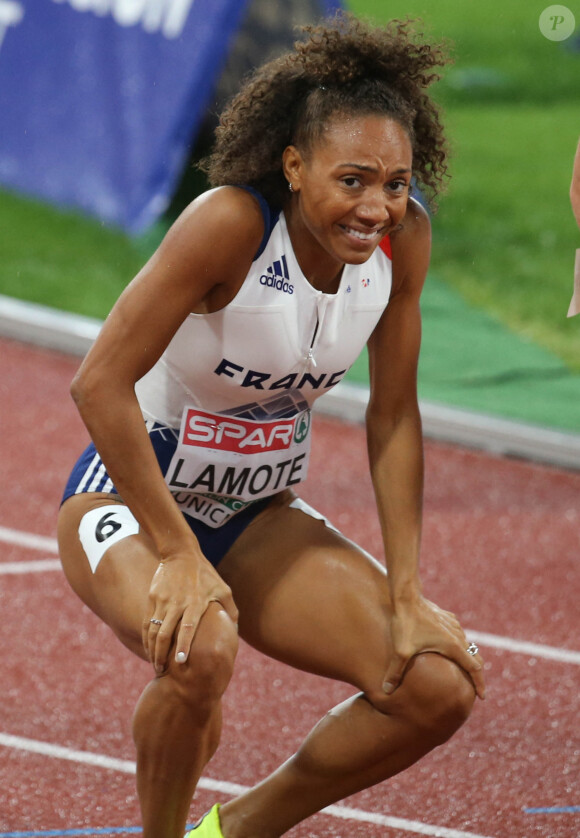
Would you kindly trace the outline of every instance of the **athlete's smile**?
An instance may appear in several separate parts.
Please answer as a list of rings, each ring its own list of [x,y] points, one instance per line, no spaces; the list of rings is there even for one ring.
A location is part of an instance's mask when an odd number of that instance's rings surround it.
[[[382,238],[386,233],[386,228],[383,226],[369,231],[342,224],[337,225],[348,234],[364,243],[375,242],[377,238]]]

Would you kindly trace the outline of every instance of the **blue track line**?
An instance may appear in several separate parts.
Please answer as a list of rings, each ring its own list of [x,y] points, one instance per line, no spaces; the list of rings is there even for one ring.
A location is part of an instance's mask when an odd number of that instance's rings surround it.
[[[580,806],[555,806],[551,807],[524,808],[525,814],[563,814],[580,813]]]
[[[60,830],[30,831],[6,832],[0,833],[0,838],[74,838],[77,836],[103,836],[127,834],[141,834],[142,827],[110,827],[108,828],[91,828]],[[190,824],[186,826],[186,830],[192,829],[195,824]]]
[[[127,834],[136,834],[141,832],[141,827],[114,827],[110,828],[57,830],[39,831],[23,831],[4,833],[0,833],[0,838],[71,838],[74,836],[100,836]]]

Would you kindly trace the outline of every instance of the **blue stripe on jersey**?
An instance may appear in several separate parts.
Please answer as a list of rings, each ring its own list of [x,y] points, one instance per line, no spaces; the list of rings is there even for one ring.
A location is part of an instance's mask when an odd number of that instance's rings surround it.
[[[258,249],[253,260],[254,262],[263,253],[270,237],[272,231],[278,220],[280,214],[280,210],[273,210],[268,203],[262,194],[252,187],[244,185],[238,186],[253,195],[258,201],[262,212],[264,223],[264,234]]]

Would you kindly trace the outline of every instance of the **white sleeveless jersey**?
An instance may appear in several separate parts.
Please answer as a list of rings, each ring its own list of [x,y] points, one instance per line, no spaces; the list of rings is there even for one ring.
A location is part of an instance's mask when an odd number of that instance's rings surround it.
[[[345,265],[337,294],[325,294],[312,287],[300,269],[291,244],[283,213],[274,219],[272,231],[234,300],[217,313],[188,316],[153,369],[137,383],[136,391],[145,419],[179,433],[178,443],[164,477],[183,512],[218,527],[249,503],[302,481],[306,476],[310,439],[310,410],[315,400],[340,381],[357,358],[389,301],[392,277],[389,240],[385,238],[368,261],[361,265]]]

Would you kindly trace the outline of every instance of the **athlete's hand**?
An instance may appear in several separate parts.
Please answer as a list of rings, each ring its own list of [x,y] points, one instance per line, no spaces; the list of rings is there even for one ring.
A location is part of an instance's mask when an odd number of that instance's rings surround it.
[[[442,609],[419,595],[410,602],[397,603],[391,621],[391,635],[393,654],[385,675],[383,688],[387,694],[391,694],[401,683],[407,666],[412,657],[424,652],[435,652],[452,660],[468,673],[473,683],[476,693],[483,700],[485,696],[485,686],[483,672],[483,661],[479,654],[472,655],[467,652],[469,643],[455,615]]]
[[[199,552],[194,556],[189,552],[169,557],[160,562],[152,580],[149,593],[150,609],[143,623],[142,633],[144,648],[157,673],[162,673],[166,668],[171,647],[175,645],[175,658],[178,663],[183,663],[187,660],[199,622],[211,602],[219,602],[235,625],[238,621],[238,614],[231,591],[213,567]]]

